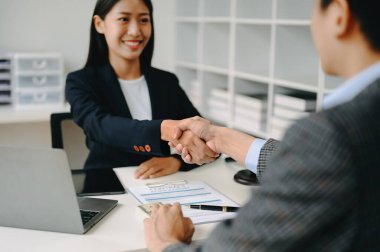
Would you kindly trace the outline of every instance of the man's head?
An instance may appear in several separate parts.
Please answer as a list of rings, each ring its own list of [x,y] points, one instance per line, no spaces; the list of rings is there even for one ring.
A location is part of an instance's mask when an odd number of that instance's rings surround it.
[[[354,74],[354,70],[350,70],[350,66],[341,63],[346,63],[361,54],[365,57],[372,54],[380,54],[380,34],[378,31],[378,24],[380,24],[380,17],[379,13],[380,7],[380,0],[315,0],[315,5],[312,20],[312,32],[317,49],[321,58],[323,69],[330,74],[340,75],[344,77],[348,77]]]

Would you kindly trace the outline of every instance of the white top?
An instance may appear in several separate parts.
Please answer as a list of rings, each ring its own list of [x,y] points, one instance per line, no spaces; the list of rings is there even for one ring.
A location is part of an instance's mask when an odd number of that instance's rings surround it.
[[[148,89],[146,80],[144,76],[142,76],[138,79],[134,80],[125,80],[119,79],[119,82],[128,106],[133,119],[142,120],[152,120],[152,114],[151,103]]]

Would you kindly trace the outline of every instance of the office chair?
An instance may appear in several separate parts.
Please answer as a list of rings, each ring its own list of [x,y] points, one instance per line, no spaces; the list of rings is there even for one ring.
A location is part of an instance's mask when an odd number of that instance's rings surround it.
[[[52,144],[52,148],[57,148],[64,149],[67,154],[71,170],[82,169],[84,166],[84,164],[89,152],[86,146],[85,141],[85,136],[82,129],[78,126],[77,126],[73,120],[71,113],[67,112],[61,113],[55,113],[51,114],[50,119],[50,123]]]

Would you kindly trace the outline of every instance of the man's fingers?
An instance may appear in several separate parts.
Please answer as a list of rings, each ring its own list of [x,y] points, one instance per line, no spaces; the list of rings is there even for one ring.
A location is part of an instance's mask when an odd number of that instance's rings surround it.
[[[182,153],[184,148],[182,145],[183,144],[178,144],[175,148],[177,152],[178,153]]]

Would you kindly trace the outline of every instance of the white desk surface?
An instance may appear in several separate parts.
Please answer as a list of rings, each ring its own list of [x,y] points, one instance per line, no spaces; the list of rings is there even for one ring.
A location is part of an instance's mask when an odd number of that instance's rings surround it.
[[[49,122],[51,113],[60,112],[69,112],[71,107],[67,104],[62,105],[39,106],[33,106],[21,108],[16,108],[10,105],[4,105],[0,106],[0,124],[21,123],[45,122]]]
[[[136,207],[140,203],[130,194],[103,196],[101,198],[117,199],[119,202],[118,206],[114,209],[98,223],[84,235],[77,235],[3,227],[0,227],[0,251],[8,252],[9,251],[27,252],[38,251],[38,252],[79,251],[84,252],[89,251],[93,252],[100,251],[145,251],[145,246],[143,230],[143,224],[140,219],[136,217],[135,211]],[[233,176],[241,167],[231,164],[226,164],[222,158],[210,164],[206,165],[189,172],[179,172],[175,174],[155,179],[147,180],[137,180],[133,178],[134,167],[114,169],[125,187],[140,185],[147,182],[162,181],[168,181],[181,179],[192,180],[200,180],[204,181],[236,202],[242,204],[248,200],[250,195],[251,187],[238,184],[233,180]],[[206,224],[196,225],[195,230],[194,240],[204,239],[217,223]]]

